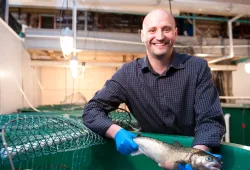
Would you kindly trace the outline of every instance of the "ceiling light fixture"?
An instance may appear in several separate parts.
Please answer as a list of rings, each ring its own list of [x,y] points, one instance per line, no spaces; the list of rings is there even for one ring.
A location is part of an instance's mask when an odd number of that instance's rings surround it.
[[[76,22],[77,18],[77,9],[76,0],[73,0],[73,6],[72,17],[73,21],[72,19],[73,36],[72,41],[73,39],[72,43],[72,47],[73,55],[71,58],[70,62],[70,66],[72,74],[73,79],[78,77],[78,60],[76,54],[76,31],[77,27],[76,29],[77,21]]]
[[[71,28],[67,27],[64,29],[62,29],[61,34],[60,40],[62,51],[64,55],[70,55],[73,51],[73,31],[69,29]]]

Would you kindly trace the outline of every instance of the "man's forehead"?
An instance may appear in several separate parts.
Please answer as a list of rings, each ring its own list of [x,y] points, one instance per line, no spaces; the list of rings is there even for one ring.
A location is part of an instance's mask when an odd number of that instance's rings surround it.
[[[168,26],[172,26],[175,27],[175,21],[172,15],[168,12],[164,10],[158,9],[156,10],[154,10],[147,14],[143,21],[143,29],[147,27],[153,27],[153,25],[157,23],[161,24],[157,21],[161,21],[164,20],[168,22]]]

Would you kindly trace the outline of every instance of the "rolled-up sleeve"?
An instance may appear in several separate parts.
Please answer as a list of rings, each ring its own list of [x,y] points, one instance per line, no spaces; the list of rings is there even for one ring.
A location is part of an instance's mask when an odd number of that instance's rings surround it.
[[[195,135],[193,145],[205,145],[209,147],[218,147],[222,138],[226,131],[225,128],[225,124],[223,112],[220,104],[218,92],[213,82],[212,77],[211,71],[206,62],[202,66],[198,79],[197,84],[197,89],[195,97],[195,103],[194,107],[196,120]]]
[[[118,108],[120,104],[125,102],[126,100],[126,96],[125,89],[123,88],[126,83],[123,68],[121,68],[114,74],[110,80],[107,80],[105,84],[102,89],[97,92],[94,96],[85,106],[83,110],[83,114],[82,116],[84,125],[94,132],[102,136],[104,136],[108,128],[113,124],[112,120],[108,117],[108,113]]]

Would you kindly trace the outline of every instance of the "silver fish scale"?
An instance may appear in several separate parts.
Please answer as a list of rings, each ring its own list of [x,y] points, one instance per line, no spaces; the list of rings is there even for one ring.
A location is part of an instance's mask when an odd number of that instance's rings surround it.
[[[137,137],[133,140],[138,144],[139,148],[139,152],[143,153],[144,154],[154,160],[155,162],[163,164],[167,161],[170,162],[175,162],[180,160],[189,161],[190,152],[193,150],[189,148],[181,148],[181,147],[177,149],[177,147],[160,141],[156,140],[152,138],[144,137]]]

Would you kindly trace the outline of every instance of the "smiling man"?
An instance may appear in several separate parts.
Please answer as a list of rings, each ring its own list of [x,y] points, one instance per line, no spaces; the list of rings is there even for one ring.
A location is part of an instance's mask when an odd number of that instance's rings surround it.
[[[116,147],[119,152],[126,155],[138,150],[138,146],[133,139],[135,135],[128,131],[113,123],[107,114],[116,109],[121,103],[125,103],[140,125],[142,132],[194,136],[193,147],[209,152],[209,148],[219,147],[221,139],[225,132],[225,125],[224,118],[220,104],[217,90],[212,80],[212,76],[206,60],[185,54],[180,54],[175,52],[173,47],[177,37],[177,30],[174,19],[171,14],[161,8],[150,12],[144,19],[141,34],[141,38],[145,45],[146,49],[146,56],[125,64],[107,81],[102,89],[97,92],[84,108],[83,121],[85,125],[98,134],[115,139]],[[162,168],[173,169],[173,165],[166,163]],[[179,165],[179,169],[192,169],[189,165],[183,166]]]
[[[151,12],[150,12],[145,18],[143,22],[143,28],[141,34],[141,38],[143,43],[144,42],[146,47],[148,59],[153,69],[160,74],[167,69],[168,66],[173,52],[173,47],[176,40],[177,34],[177,29],[176,27],[174,18],[168,13],[164,11],[160,10],[156,10]],[[162,17],[157,17],[160,16]]]

